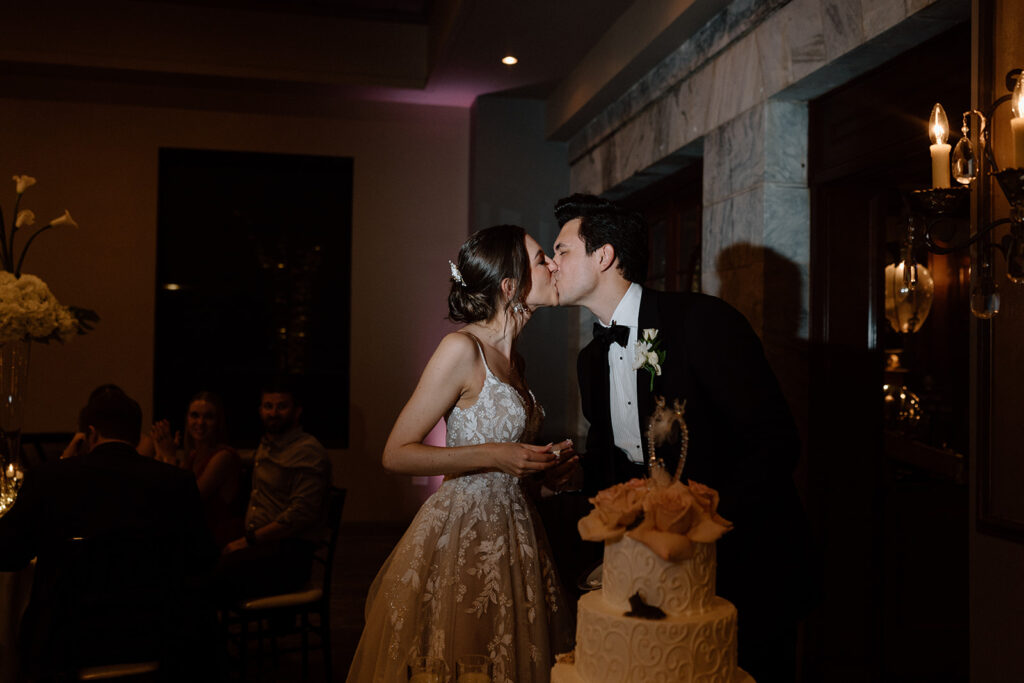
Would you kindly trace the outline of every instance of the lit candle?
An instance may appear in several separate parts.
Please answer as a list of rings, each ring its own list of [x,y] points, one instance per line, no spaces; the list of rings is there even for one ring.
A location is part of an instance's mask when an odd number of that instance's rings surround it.
[[[929,134],[932,144],[930,148],[932,171],[932,188],[950,188],[950,154],[951,146],[946,143],[949,132],[948,118],[941,104],[935,103],[929,121]]]
[[[8,479],[14,479],[15,475],[15,470],[13,464],[9,464],[6,471],[6,475]]]
[[[1024,168],[1024,84],[1024,78],[1018,77],[1011,99],[1012,118],[1010,122],[1011,126],[1011,134],[1013,149],[1013,168]]]

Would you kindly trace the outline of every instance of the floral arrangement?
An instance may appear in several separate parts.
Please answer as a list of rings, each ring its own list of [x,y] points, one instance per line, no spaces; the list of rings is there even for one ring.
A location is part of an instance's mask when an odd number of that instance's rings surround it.
[[[598,541],[617,541],[625,535],[647,546],[656,554],[666,560],[675,562],[691,558],[694,553],[693,543],[713,543],[732,528],[732,524],[717,514],[719,499],[717,491],[691,480],[687,486],[675,480],[662,469],[653,467],[651,478],[633,479],[601,491],[590,501],[595,508],[578,522],[578,530],[583,540]]]
[[[644,369],[650,373],[650,390],[653,391],[654,378],[662,374],[661,366],[664,362],[667,353],[661,349],[661,341],[658,330],[654,328],[648,328],[643,330],[642,338],[637,340],[634,347],[634,370]]]
[[[21,272],[29,246],[40,234],[56,227],[78,227],[67,210],[61,215],[34,231],[24,243],[16,259],[16,238],[19,232],[27,230],[35,224],[35,214],[30,210],[20,208],[23,193],[37,181],[28,175],[14,175],[16,195],[12,222],[8,231],[0,208],[0,344],[21,340],[44,342],[55,340],[63,342],[76,334],[83,334],[91,330],[98,317],[95,312],[87,309],[61,305],[41,278]]]

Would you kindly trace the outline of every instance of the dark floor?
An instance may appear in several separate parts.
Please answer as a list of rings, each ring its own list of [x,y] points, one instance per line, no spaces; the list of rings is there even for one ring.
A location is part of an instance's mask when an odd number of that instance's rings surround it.
[[[363,628],[363,611],[367,592],[378,570],[405,530],[405,526],[354,523],[343,525],[340,532],[334,565],[331,600],[332,604],[331,617],[333,664],[333,681],[344,681]],[[301,680],[301,662],[299,653],[280,654],[276,663],[268,655],[260,665],[253,661],[246,672],[246,680],[273,683]],[[323,657],[319,651],[314,651],[310,656],[309,681],[324,681]],[[297,644],[297,639],[292,643],[286,640],[281,645]]]

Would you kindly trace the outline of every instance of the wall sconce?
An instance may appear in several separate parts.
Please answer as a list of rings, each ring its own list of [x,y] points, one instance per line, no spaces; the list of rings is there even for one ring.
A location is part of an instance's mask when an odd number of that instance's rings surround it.
[[[885,267],[885,314],[890,324],[895,331],[906,334],[918,331],[930,312],[934,291],[934,280],[926,267],[916,262],[913,252],[915,237],[915,227],[914,216],[909,219],[907,236],[901,249],[899,262]],[[948,149],[945,155],[948,161]]]
[[[921,239],[928,250],[937,254],[946,254],[970,247],[1001,225],[1010,224],[1010,230],[1001,241],[980,243],[977,252],[977,278],[971,290],[971,311],[977,318],[990,319],[999,312],[1000,296],[993,274],[992,260],[994,251],[1001,252],[1006,262],[1008,279],[1017,284],[1024,283],[1024,80],[1021,69],[1014,69],[1006,75],[1006,88],[1013,93],[998,98],[986,113],[974,109],[963,113],[962,135],[949,159],[948,124],[942,105],[936,104],[929,119],[930,150],[932,162],[932,189],[911,192],[910,197],[912,208],[925,218],[925,227]],[[970,193],[968,188],[979,175],[978,159],[970,140],[969,120],[973,113],[979,120],[979,143],[983,157],[987,163],[986,174],[994,178],[1011,206],[1009,217],[999,219],[982,227],[978,226],[965,242],[943,246],[934,241],[931,229],[942,220],[949,220],[954,212],[963,205]],[[988,123],[998,106],[1011,101],[1012,116],[1010,128],[1013,144],[1013,167],[1001,171],[988,138]],[[960,186],[950,187],[950,162],[953,177]],[[907,236],[912,243],[916,239],[911,228]]]

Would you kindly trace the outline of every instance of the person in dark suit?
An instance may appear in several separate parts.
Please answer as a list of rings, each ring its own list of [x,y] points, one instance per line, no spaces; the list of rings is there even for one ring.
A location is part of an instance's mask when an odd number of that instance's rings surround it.
[[[646,427],[657,396],[686,403],[684,415],[689,431],[689,445],[681,480],[691,479],[719,490],[721,498],[718,512],[736,525],[718,544],[718,593],[733,602],[739,611],[739,663],[760,683],[795,680],[796,627],[802,598],[798,582],[806,575],[805,521],[792,476],[801,448],[793,419],[757,336],[743,315],[718,298],[696,293],[666,293],[642,287],[648,263],[647,226],[641,216],[595,196],[575,195],[558,201],[555,211],[561,230],[553,250],[560,305],[586,306],[597,318],[593,339],[578,355],[577,368],[582,410],[590,425],[582,462],[584,492],[591,495],[606,487],[647,473]],[[652,335],[663,355],[637,358],[637,341]],[[678,442],[658,451],[670,472],[675,472],[680,447]]]
[[[84,435],[82,454],[43,465],[29,472],[15,504],[0,520],[0,571],[18,571],[37,558],[31,597],[21,624],[19,642],[22,664],[33,681],[61,678],[80,666],[152,659],[162,660],[167,678],[185,674],[181,667],[211,663],[201,656],[202,637],[210,634],[212,612],[203,612],[202,578],[219,555],[205,520],[195,479],[189,472],[140,456],[136,451],[141,425],[140,406],[116,386],[106,385],[94,391],[80,415],[80,430]]]

